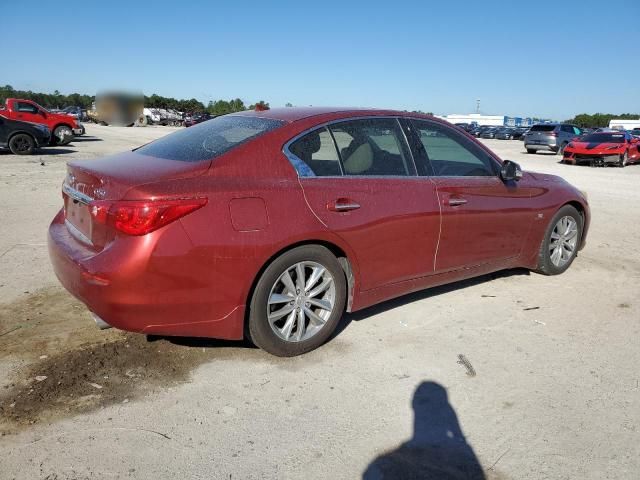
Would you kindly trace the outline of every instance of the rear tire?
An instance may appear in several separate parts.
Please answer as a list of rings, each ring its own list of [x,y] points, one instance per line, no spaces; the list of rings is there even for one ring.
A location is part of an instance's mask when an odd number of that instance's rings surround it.
[[[319,347],[331,336],[342,317],[346,300],[346,281],[344,272],[337,259],[327,248],[317,245],[305,245],[288,251],[277,258],[266,268],[256,285],[250,304],[248,327],[248,336],[255,345],[271,354],[282,357],[290,357],[303,354]],[[314,282],[308,285],[317,265],[324,268],[326,272]],[[331,304],[331,309],[318,307],[304,300],[311,297],[313,301]],[[326,283],[333,286],[326,287],[322,292],[327,292],[323,298],[311,293]],[[299,283],[297,265],[307,265],[301,267],[303,274]],[[295,291],[282,287],[288,282]],[[278,319],[270,321],[269,315]],[[289,282],[283,281],[285,274]],[[279,311],[287,312],[278,316]],[[312,315],[319,320],[312,320]],[[288,272],[294,272],[292,277]],[[304,335],[310,335],[305,340]]]
[[[527,148],[526,150],[528,154],[535,154],[536,152],[536,150],[535,149],[531,149]]]
[[[557,275],[562,273],[567,270],[574,260],[576,256],[582,240],[583,224],[583,218],[576,208],[570,205],[566,205],[560,208],[550,221],[540,248],[538,260],[537,272],[545,275]],[[573,244],[572,248],[568,248]]]
[[[18,155],[30,155],[34,153],[35,147],[35,140],[29,135],[20,133],[13,136],[9,141],[9,148],[12,153]]]

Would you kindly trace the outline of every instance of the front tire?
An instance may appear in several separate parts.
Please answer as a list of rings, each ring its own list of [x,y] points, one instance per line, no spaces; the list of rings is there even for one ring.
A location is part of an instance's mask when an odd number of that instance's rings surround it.
[[[628,164],[628,152],[625,152],[624,154],[620,156],[620,159],[618,165],[621,168],[623,168],[627,166]]]
[[[565,149],[568,144],[569,143],[562,143],[562,144],[558,150],[557,153],[560,153],[558,154],[563,155]]]
[[[66,145],[72,141],[73,137],[73,133],[70,127],[64,125],[60,125],[54,129],[53,134],[51,138],[53,145],[57,145],[61,146]]]
[[[531,149],[527,148],[527,150],[526,148],[527,154],[535,154],[536,152],[536,150],[535,149]]]
[[[271,354],[282,357],[289,357],[303,354],[321,346],[333,333],[342,316],[346,300],[346,281],[344,272],[337,259],[327,248],[317,245],[305,245],[286,252],[272,262],[263,273],[256,285],[250,304],[248,328],[249,337],[254,344]]]
[[[22,134],[20,133],[13,136],[9,141],[9,148],[12,153],[18,155],[30,155],[34,153],[35,149],[35,141],[31,136],[27,134]]]
[[[577,256],[577,252],[582,240],[583,222],[583,218],[575,207],[570,205],[566,205],[559,209],[550,222],[544,237],[539,253],[537,272],[547,275],[557,275],[562,273],[567,270]]]

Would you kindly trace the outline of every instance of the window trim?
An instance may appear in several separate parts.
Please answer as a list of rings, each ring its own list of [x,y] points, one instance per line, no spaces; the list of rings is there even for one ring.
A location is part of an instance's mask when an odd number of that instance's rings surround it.
[[[395,179],[418,178],[426,178],[419,174],[412,149],[409,143],[408,138],[401,119],[407,118],[390,115],[374,115],[370,116],[362,116],[343,118],[333,120],[321,123],[307,129],[293,137],[284,144],[282,148],[282,152],[291,164],[299,178],[315,178],[324,179],[349,178],[368,179],[366,178],[379,179]],[[410,170],[407,175],[353,175],[345,174],[341,154],[330,126],[336,124],[353,121],[364,120],[374,120],[376,119],[388,119],[395,120],[398,128],[401,133],[400,140],[402,144],[400,147],[406,151],[402,153],[407,155],[407,163]],[[315,175],[311,176],[301,175],[295,165],[299,162],[305,162],[289,150],[289,147],[300,138],[321,128],[326,128],[330,133],[338,158],[342,175],[322,176]]]
[[[495,154],[481,144],[477,145],[477,140],[467,137],[467,134],[452,128],[452,131],[461,138],[467,140],[470,144],[484,152],[490,160],[493,167],[493,175],[471,175],[467,176],[455,175],[437,175],[425,148],[426,159],[430,172],[423,176],[435,179],[478,179],[499,178],[502,165],[496,158]],[[448,126],[429,119],[410,117],[404,117],[407,121],[408,128],[415,141],[421,142],[411,122],[416,121],[424,122],[447,129]],[[416,152],[416,156],[419,156],[419,152]],[[475,155],[473,151],[471,153]]]

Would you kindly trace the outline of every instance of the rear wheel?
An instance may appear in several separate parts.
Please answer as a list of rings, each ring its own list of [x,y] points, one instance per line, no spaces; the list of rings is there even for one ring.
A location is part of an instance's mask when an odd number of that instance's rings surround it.
[[[532,154],[536,153],[536,150],[535,149],[531,149],[527,148],[526,150],[528,154]]]
[[[620,159],[618,165],[620,168],[624,168],[628,163],[628,152],[625,152],[624,154],[620,156]]]
[[[35,141],[30,135],[26,134],[17,134],[10,138],[9,145],[10,150],[13,154],[20,155],[29,155],[33,153],[35,149]]]
[[[286,252],[271,263],[261,276],[255,288],[250,305],[248,332],[251,340],[259,347],[273,355],[287,357],[299,355],[310,351],[322,345],[334,331],[343,313],[346,299],[346,282],[344,273],[336,257],[327,248],[317,245],[305,245]]]
[[[537,272],[547,275],[555,275],[560,274],[567,270],[575,258],[582,238],[583,221],[582,217],[575,207],[568,205],[564,205],[553,217],[548,227],[540,249]]]

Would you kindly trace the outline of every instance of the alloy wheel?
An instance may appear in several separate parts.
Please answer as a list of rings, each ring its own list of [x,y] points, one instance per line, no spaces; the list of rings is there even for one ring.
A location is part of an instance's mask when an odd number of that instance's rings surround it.
[[[576,220],[571,216],[564,216],[558,220],[551,233],[549,245],[549,252],[551,261],[556,267],[561,268],[569,262],[575,253],[578,239],[578,226]]]
[[[293,265],[280,275],[270,290],[267,305],[267,318],[273,332],[280,338],[288,342],[298,342],[307,340],[316,335],[324,326],[329,319],[334,309],[336,297],[336,288],[334,278],[327,268],[319,263],[311,261],[303,261]]]

